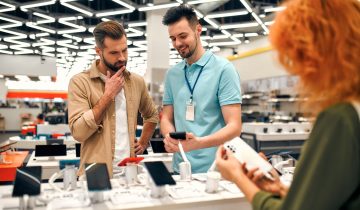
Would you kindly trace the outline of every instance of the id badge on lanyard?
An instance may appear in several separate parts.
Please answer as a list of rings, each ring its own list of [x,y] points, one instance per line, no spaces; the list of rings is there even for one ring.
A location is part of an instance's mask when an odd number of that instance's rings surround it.
[[[189,121],[194,121],[195,119],[195,102],[194,104],[193,99],[192,101],[191,99],[187,101],[186,104],[186,120]]]

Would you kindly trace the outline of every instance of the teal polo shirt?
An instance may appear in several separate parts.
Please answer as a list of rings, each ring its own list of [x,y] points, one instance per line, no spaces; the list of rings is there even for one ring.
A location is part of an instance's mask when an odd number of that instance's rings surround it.
[[[174,119],[176,131],[183,131],[190,132],[199,137],[206,136],[214,133],[224,127],[225,125],[221,110],[221,106],[232,104],[237,104],[242,103],[240,83],[240,78],[238,73],[232,64],[227,60],[215,55],[210,51],[206,51],[198,61],[190,66],[183,60],[171,68],[166,74],[163,101],[163,105],[173,105],[174,111]],[[214,160],[217,147],[212,147],[191,151],[186,153],[187,157],[191,163],[193,173],[200,173],[207,172]],[[187,121],[185,118],[187,102],[189,101],[191,94],[185,78],[185,74],[192,88],[201,69],[203,70],[193,91],[193,100],[195,104],[195,121]],[[179,172],[178,164],[183,161],[180,153],[175,153],[173,157],[173,167],[175,172]]]

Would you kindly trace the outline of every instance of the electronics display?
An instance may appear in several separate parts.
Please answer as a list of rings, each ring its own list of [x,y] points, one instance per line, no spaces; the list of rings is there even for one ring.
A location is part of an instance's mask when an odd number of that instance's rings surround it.
[[[144,164],[145,166],[156,186],[171,185],[176,185],[176,183],[167,169],[163,162],[159,161],[155,161],[153,162],[144,162]]]
[[[169,134],[171,138],[179,140],[186,140],[186,132],[170,132]]]
[[[145,158],[143,157],[129,157],[122,160],[122,161],[118,163],[118,166],[126,166],[127,163],[133,163],[137,164],[143,160]]]
[[[62,144],[63,145],[36,145],[35,148],[35,157],[40,157],[57,156],[66,156],[67,154],[66,145]]]
[[[75,145],[76,157],[80,157],[81,145],[80,143],[76,143]]]
[[[150,144],[154,153],[167,153],[167,151],[165,149],[164,143],[162,138],[154,138],[150,140]]]
[[[50,139],[46,139],[46,144],[49,145],[59,145],[64,144],[64,140],[63,139],[49,138]]]
[[[14,197],[19,197],[25,195],[39,195],[41,190],[41,176],[42,170],[41,166],[35,166],[31,167],[23,167],[19,168],[16,170],[16,174],[12,195]]]
[[[272,179],[272,178],[269,172],[273,169],[272,165],[261,157],[255,150],[248,145],[245,141],[238,137],[235,138],[225,143],[224,146],[227,151],[231,151],[234,155],[240,162],[241,163],[246,163],[246,166],[248,170],[255,168],[259,168],[264,174],[267,178]]]
[[[87,182],[88,190],[91,191],[103,191],[110,190],[112,189],[106,164],[104,163],[93,163],[91,164],[85,164],[85,169]]]

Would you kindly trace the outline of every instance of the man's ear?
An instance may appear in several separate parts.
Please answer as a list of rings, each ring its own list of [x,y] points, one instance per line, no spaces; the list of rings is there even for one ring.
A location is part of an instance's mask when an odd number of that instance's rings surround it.
[[[202,25],[201,24],[197,24],[196,29],[196,31],[198,34],[200,36],[202,32]]]
[[[101,49],[97,46],[95,46],[95,50],[97,55],[100,56]]]

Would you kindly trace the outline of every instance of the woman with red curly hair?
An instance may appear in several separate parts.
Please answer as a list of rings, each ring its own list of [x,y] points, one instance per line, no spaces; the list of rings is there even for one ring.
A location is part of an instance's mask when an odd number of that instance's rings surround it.
[[[270,39],[275,49],[278,53],[279,59],[289,73],[299,76],[301,93],[309,98],[308,105],[317,117],[312,131],[303,148],[301,156],[296,168],[293,181],[289,189],[283,186],[278,179],[271,181],[267,179],[257,170],[248,171],[236,160],[232,154],[227,154],[223,147],[219,148],[217,155],[217,165],[223,177],[235,183],[242,191],[255,209],[266,209],[303,210],[360,209],[360,66],[360,0],[292,0],[285,3],[286,9],[277,15],[275,22],[271,28]]]

